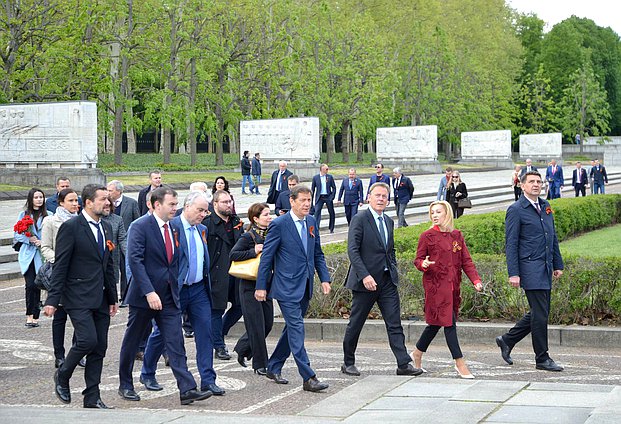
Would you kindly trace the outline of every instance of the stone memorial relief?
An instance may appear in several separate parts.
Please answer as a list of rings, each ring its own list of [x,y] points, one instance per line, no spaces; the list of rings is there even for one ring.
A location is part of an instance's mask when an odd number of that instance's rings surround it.
[[[432,125],[430,126],[418,126],[402,127],[380,128],[376,130],[377,157],[379,161],[389,161],[395,159],[406,161],[437,161],[437,126]]]
[[[6,167],[30,165],[53,166],[69,166],[79,168],[97,167],[97,111],[95,102],[59,102],[61,103],[0,105],[0,162]]]
[[[562,133],[548,133],[546,134],[523,134],[519,136],[520,157],[536,157],[557,158],[562,156]]]
[[[462,160],[477,159],[485,159],[489,158],[496,159],[511,159],[511,130],[498,130],[496,131],[488,131],[466,132],[461,132],[461,154]]]
[[[319,123],[319,119],[315,117],[298,118],[263,120],[241,121],[240,126],[240,151],[249,150],[251,157],[258,151],[261,155],[261,159],[265,161],[278,161],[282,160],[314,163],[320,159],[320,149],[321,137]]]

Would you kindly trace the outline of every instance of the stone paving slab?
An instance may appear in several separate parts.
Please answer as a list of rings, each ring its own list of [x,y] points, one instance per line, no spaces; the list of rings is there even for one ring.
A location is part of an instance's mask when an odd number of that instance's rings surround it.
[[[451,400],[476,401],[499,402],[505,402],[515,395],[517,393],[529,385],[527,382],[515,381],[517,382],[507,381],[480,381],[451,398]]]
[[[534,382],[529,385],[528,390],[531,391],[552,391],[575,392],[581,392],[579,393],[588,392],[612,393],[616,390],[615,386],[605,385],[586,385],[582,384],[560,383]]]
[[[567,407],[533,406],[528,407],[520,406],[504,405],[484,420],[485,423],[527,423],[550,424],[558,423],[561,424],[581,424],[586,422],[592,410],[591,408]]]
[[[552,405],[559,407],[576,407],[576,406],[593,408],[605,405],[608,401],[608,394],[599,392],[589,392],[585,391],[581,392],[574,391],[550,390],[545,392],[545,394],[538,390],[524,390],[506,402],[507,405],[541,406]]]

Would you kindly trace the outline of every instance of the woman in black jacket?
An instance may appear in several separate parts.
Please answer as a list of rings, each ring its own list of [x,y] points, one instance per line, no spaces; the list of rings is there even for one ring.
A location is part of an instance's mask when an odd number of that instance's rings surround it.
[[[273,326],[273,303],[271,299],[261,301],[255,300],[255,287],[256,281],[242,279],[240,285],[240,299],[246,332],[238,341],[234,349],[238,356],[238,362],[245,367],[245,359],[252,359],[252,366],[256,374],[265,375],[267,371],[268,356],[267,352],[266,339]],[[262,252],[263,245],[268,226],[272,219],[269,205],[265,203],[254,203],[248,208],[249,227],[233,247],[229,256],[232,261],[241,261],[254,258]]]
[[[453,171],[451,180],[447,188],[448,192],[448,200],[453,210],[454,218],[457,219],[462,215],[464,211],[463,207],[458,207],[459,200],[467,198],[468,194],[466,186],[461,180],[460,175],[458,171]]]

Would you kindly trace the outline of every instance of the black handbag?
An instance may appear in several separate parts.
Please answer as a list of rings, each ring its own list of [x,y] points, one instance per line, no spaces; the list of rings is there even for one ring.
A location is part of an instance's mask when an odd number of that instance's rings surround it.
[[[53,262],[45,262],[40,268],[35,278],[34,284],[41,290],[45,290],[49,291],[51,285],[53,266]]]
[[[12,247],[14,250],[14,251],[19,252],[23,243],[24,242],[18,241],[14,236],[13,240]]]
[[[472,204],[469,198],[458,199],[458,207],[461,208],[472,208]]]

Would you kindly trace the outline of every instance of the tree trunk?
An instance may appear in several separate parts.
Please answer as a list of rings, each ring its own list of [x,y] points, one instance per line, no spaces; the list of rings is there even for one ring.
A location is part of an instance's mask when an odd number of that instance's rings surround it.
[[[345,163],[350,163],[350,128],[351,122],[347,118],[343,123],[341,132],[342,136],[341,142],[342,160]]]
[[[188,124],[188,136],[187,145],[190,155],[190,163],[192,167],[196,166],[197,160],[197,145],[195,125],[195,118],[193,112],[195,108],[196,94],[198,83],[196,75],[196,58],[192,57],[190,60],[190,87],[188,103],[188,109],[187,116],[189,121]]]
[[[332,164],[334,156],[335,150],[335,141],[333,132],[329,130],[326,130],[326,144],[327,142],[326,151],[326,163],[331,164]]]

